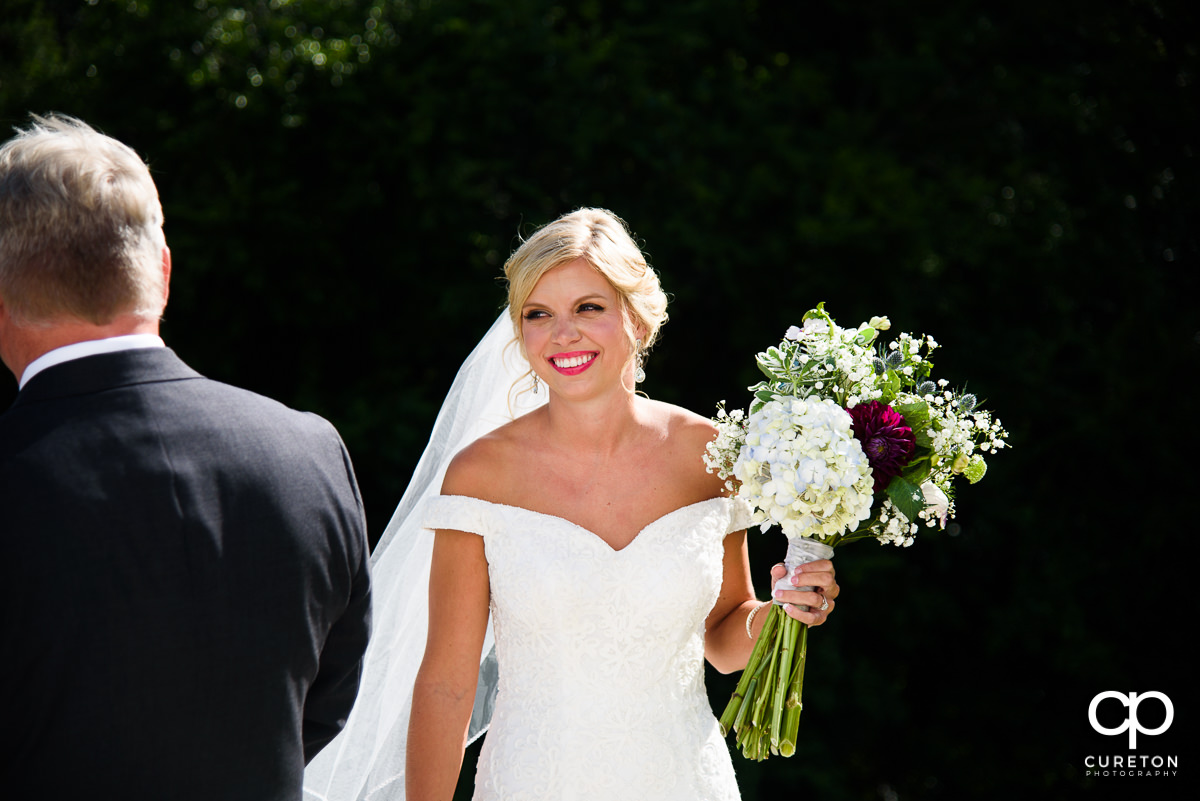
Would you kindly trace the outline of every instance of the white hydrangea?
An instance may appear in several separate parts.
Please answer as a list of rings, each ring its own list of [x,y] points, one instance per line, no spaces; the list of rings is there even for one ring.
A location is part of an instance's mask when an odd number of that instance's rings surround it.
[[[812,536],[822,538],[844,534],[871,517],[873,479],[869,463],[851,429],[851,417],[831,399],[806,398],[784,398],[767,402],[746,420],[745,439],[731,473],[741,483],[737,493],[755,508],[754,522],[765,528],[778,524],[789,538]]]

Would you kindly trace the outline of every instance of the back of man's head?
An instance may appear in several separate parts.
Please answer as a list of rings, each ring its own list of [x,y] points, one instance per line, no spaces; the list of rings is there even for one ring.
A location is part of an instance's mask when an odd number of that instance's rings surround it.
[[[39,327],[70,319],[105,326],[121,314],[156,320],[162,313],[164,298],[162,211],[155,185],[143,160],[130,148],[69,116],[33,116],[33,123],[0,147],[0,299],[16,324]]]

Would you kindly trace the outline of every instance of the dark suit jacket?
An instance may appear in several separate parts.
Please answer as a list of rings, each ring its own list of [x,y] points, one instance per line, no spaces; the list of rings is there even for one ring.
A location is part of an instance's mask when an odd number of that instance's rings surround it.
[[[0,794],[7,798],[234,799],[300,799],[303,765],[340,729],[355,699],[369,627],[368,550],[361,502],[348,454],[331,424],[255,394],[205,379],[164,348],[92,356],[51,367],[32,378],[0,421]]]

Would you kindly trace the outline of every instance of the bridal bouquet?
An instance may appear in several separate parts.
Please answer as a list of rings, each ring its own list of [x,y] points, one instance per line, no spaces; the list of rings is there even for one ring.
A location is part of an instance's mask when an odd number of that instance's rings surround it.
[[[767,379],[749,389],[754,394],[748,412],[719,405],[716,419],[717,437],[708,445],[704,463],[754,508],[752,520],[764,530],[777,524],[788,537],[787,573],[803,562],[832,557],[834,546],[870,537],[885,545],[910,546],[922,527],[943,527],[954,512],[953,480],[960,475],[973,485],[986,474],[985,457],[1005,447],[1007,433],[972,394],[951,389],[945,379],[933,381],[930,355],[938,346],[934,338],[903,333],[883,347],[878,336],[891,328],[887,317],[876,317],[852,330],[838,326],[821,305],[803,315],[801,327],[791,326],[781,343],[757,355],[757,364]],[[734,730],[745,757],[762,761],[771,752],[791,757],[796,747],[807,646],[807,626],[786,615],[777,604],[772,604],[745,671],[720,720],[723,732]],[[793,589],[786,578],[777,587]]]

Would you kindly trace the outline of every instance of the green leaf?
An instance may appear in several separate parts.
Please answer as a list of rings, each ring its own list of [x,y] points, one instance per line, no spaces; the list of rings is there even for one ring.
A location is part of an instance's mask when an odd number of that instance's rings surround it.
[[[914,428],[914,436],[917,447],[923,448],[932,449],[933,445],[933,438],[927,433],[928,429],[924,428],[918,429]]]
[[[974,484],[983,478],[986,473],[987,468],[986,463],[982,456],[976,455],[971,458],[967,468],[963,471],[963,475],[967,478],[970,484]]]
[[[876,329],[868,326],[859,330],[855,336],[856,343],[864,347],[868,347],[873,343],[876,338],[878,333]]]
[[[814,309],[810,310],[803,315],[802,322],[811,319],[823,319],[829,321],[830,319],[829,315],[825,312],[824,307],[825,303],[821,300]]]
[[[759,411],[766,403],[774,400],[778,397],[778,393],[768,385],[754,392],[754,400],[750,407],[749,413],[753,414]]]
[[[759,353],[756,357],[756,363],[760,370],[768,379],[775,380],[780,380],[786,376],[786,371],[784,367],[784,363],[785,355],[780,352],[778,348],[774,347],[770,347],[764,353]]]
[[[932,453],[925,448],[918,448],[916,457],[904,469],[901,474],[903,478],[912,483],[919,486],[931,474],[931,465]]]
[[[929,421],[929,410],[927,402],[919,400],[895,405],[894,409],[904,417],[907,425],[911,427],[916,428],[919,424],[923,427],[928,427]]]
[[[919,512],[926,507],[923,493],[918,486],[902,476],[896,476],[889,484],[885,491],[888,496],[900,512],[911,521],[917,521]]]
[[[893,370],[888,370],[885,376],[878,386],[882,393],[879,399],[880,403],[890,404],[895,399],[899,392],[901,387],[901,383],[898,374]]]
[[[913,431],[918,447],[931,448],[933,443],[927,432],[930,427],[930,417],[928,404],[923,401],[915,401],[894,406],[895,410],[904,417],[905,422]]]

